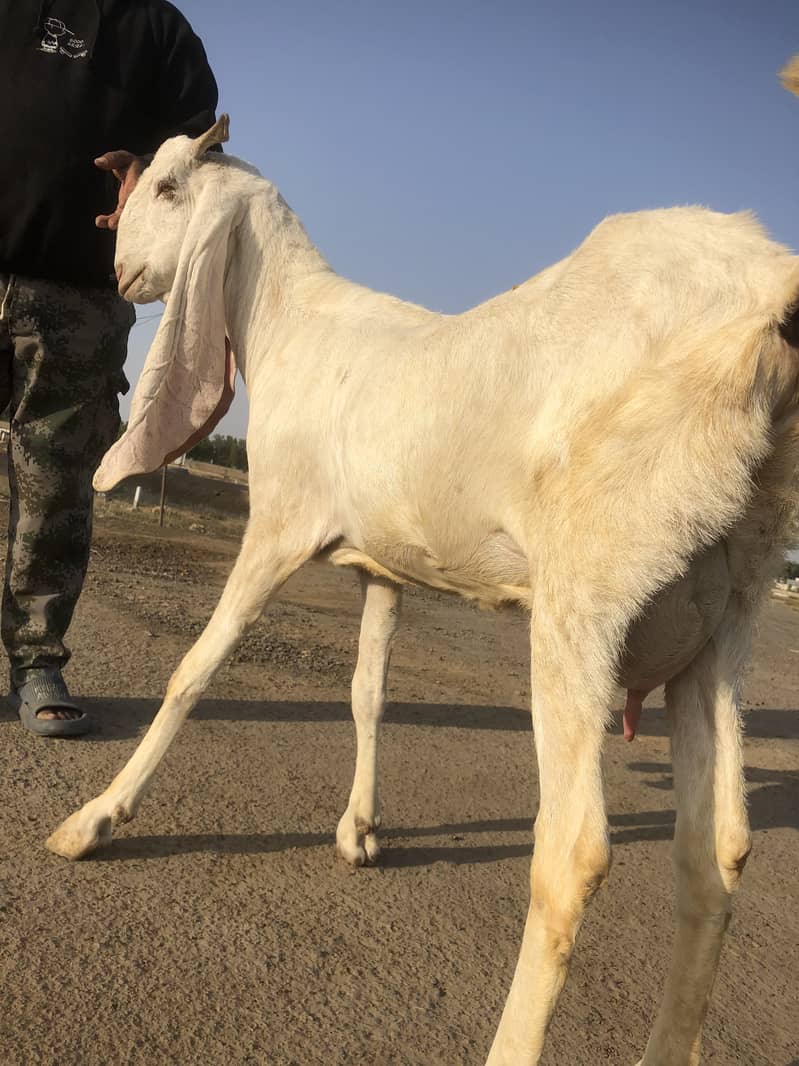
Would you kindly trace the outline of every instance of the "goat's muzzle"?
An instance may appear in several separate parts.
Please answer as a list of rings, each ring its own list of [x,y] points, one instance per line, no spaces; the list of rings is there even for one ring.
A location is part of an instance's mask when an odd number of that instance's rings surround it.
[[[142,267],[133,275],[125,279],[124,272],[124,263],[117,268],[118,290],[120,296],[131,301],[135,301],[135,296],[128,295],[135,284],[141,277],[144,272],[144,267]]]

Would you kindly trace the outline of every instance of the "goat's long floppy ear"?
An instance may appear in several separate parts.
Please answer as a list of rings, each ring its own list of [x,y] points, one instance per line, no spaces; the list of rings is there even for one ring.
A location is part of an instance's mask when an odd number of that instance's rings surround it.
[[[241,210],[241,204],[220,197],[216,182],[210,182],[199,197],[182,246],[177,271],[157,333],[151,346],[132,401],[127,431],[107,452],[94,478],[94,488],[106,492],[127,476],[155,471],[174,455],[206,425],[211,425],[224,395],[231,370],[230,360],[226,358],[226,332],[223,286],[229,238]]]

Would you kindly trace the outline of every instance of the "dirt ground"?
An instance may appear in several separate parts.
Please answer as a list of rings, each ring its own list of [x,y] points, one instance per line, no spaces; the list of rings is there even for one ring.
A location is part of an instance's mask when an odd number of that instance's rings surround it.
[[[70,636],[75,655],[67,676],[75,693],[86,697],[100,729],[84,741],[45,741],[27,734],[0,700],[0,1062],[1,1066],[248,1065],[478,1066],[484,1062],[510,984],[525,915],[537,781],[529,724],[527,629],[520,614],[488,615],[447,597],[414,591],[407,596],[390,679],[391,704],[381,745],[384,860],[380,867],[352,872],[334,857],[333,833],[347,799],[355,752],[347,691],[356,651],[360,599],[355,575],[312,564],[292,581],[214,685],[173,746],[137,818],[92,860],[71,865],[45,851],[42,842],[61,817],[104,788],[132,751],[159,704],[168,676],[207,620],[237,550],[235,523],[188,522],[159,531],[148,512],[135,515],[109,504],[98,521],[90,575]],[[704,1063],[716,1066],[799,1066],[799,712],[799,611],[775,600],[766,609],[748,690],[747,768],[755,842],[725,949],[706,1031]],[[666,724],[656,692],[636,743],[625,745],[617,726],[606,744],[607,793],[614,848],[613,876],[587,916],[544,1059],[547,1066],[632,1065],[642,1053],[664,980],[672,931],[670,844],[674,818]]]

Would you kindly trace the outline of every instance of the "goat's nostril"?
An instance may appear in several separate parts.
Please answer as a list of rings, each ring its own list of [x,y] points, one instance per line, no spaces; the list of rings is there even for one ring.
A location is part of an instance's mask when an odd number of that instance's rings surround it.
[[[124,264],[120,264],[115,267],[115,272],[118,283],[120,281],[124,270]]]

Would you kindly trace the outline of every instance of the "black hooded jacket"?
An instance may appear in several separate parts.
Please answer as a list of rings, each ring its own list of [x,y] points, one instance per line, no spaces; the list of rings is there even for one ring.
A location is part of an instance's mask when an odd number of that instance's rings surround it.
[[[103,284],[113,280],[114,234],[95,228],[95,215],[112,211],[116,203],[118,183],[95,167],[94,158],[111,149],[126,149],[137,154],[153,153],[162,141],[181,132],[195,137],[213,124],[218,90],[201,42],[181,14],[167,0],[0,0],[0,272],[78,283]]]

